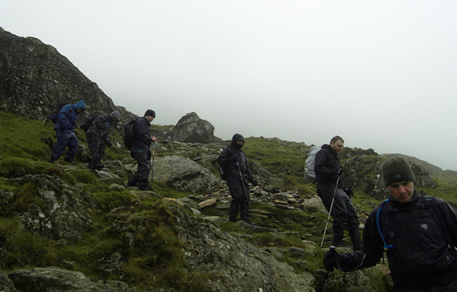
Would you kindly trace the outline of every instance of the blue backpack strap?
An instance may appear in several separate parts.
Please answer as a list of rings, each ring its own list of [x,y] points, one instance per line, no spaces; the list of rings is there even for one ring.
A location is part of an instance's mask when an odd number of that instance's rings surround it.
[[[384,246],[384,250],[387,251],[387,249],[392,248],[393,248],[393,244],[387,244],[383,235],[380,224],[380,214],[383,207],[389,200],[390,199],[386,199],[380,206],[377,212],[376,216],[376,220],[378,231],[382,240]]]

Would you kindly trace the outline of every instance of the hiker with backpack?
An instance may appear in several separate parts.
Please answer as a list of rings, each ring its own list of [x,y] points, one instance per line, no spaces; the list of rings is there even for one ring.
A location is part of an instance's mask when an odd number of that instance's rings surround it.
[[[385,250],[387,255],[390,270],[394,285],[394,291],[408,292],[429,291],[457,291],[457,255],[455,247],[457,246],[457,215],[456,210],[443,200],[429,196],[423,196],[416,191],[414,187],[415,177],[407,161],[400,157],[392,157],[385,161],[382,167],[382,174],[385,185],[390,193],[389,198],[373,210],[366,221],[363,235],[364,249],[353,253],[339,254],[335,252],[326,252],[324,259],[324,266],[329,272],[336,268],[346,272],[377,265]]]
[[[86,133],[87,141],[90,152],[90,161],[88,167],[90,169],[94,169],[99,170],[105,167],[104,166],[101,161],[105,155],[105,150],[106,146],[111,147],[112,143],[109,137],[109,132],[111,125],[115,125],[119,121],[121,116],[118,111],[114,111],[110,114],[101,114],[90,119],[85,127],[81,126],[81,128],[87,128]]]
[[[250,200],[249,195],[249,182],[256,186],[257,184],[250,172],[247,160],[245,153],[240,149],[243,147],[245,140],[243,136],[239,134],[235,134],[232,138],[231,144],[225,148],[223,150],[217,160],[224,173],[232,200],[231,203],[229,213],[229,221],[236,222],[236,218],[239,210],[241,219],[246,223],[251,224],[249,217],[249,204]]]
[[[339,152],[344,148],[344,141],[340,136],[336,136],[331,139],[330,144],[325,144],[321,146],[321,150],[316,154],[314,168],[316,176],[317,192],[327,210],[333,219],[333,238],[332,245],[337,246],[344,246],[343,240],[344,236],[344,231],[348,230],[352,243],[352,247],[355,251],[362,248],[362,243],[359,228],[359,222],[356,210],[351,201],[349,189],[344,188],[342,181],[342,170],[338,156]]]
[[[53,163],[60,158],[60,157],[68,145],[68,150],[64,159],[67,162],[72,163],[76,163],[74,159],[75,158],[79,143],[74,131],[76,124],[77,119],[80,114],[85,111],[86,106],[83,99],[75,104],[67,104],[61,107],[57,114],[55,118],[50,119],[55,123],[54,128],[56,132],[57,140],[56,144],[54,146],[52,154],[49,162]]]
[[[140,117],[135,120],[133,128],[133,134],[134,132],[129,150],[131,155],[138,163],[137,171],[128,181],[127,186],[130,187],[136,186],[140,190],[150,190],[148,180],[151,169],[151,156],[150,145],[158,139],[150,134],[150,123],[155,119],[156,115],[154,111],[149,109],[145,112],[144,117]]]

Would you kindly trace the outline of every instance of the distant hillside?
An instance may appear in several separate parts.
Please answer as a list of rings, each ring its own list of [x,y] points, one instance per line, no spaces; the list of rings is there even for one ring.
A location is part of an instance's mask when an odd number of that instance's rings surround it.
[[[442,179],[449,183],[457,183],[457,171],[447,170],[444,171],[440,168],[432,164],[425,161],[412,156],[410,156],[403,154],[395,153],[392,153],[388,154],[382,154],[387,157],[398,156],[404,157],[406,159],[424,168],[432,177]]]

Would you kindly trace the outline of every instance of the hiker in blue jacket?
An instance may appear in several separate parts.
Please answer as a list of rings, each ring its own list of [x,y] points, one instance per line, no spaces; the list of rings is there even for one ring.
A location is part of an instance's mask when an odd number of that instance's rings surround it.
[[[112,143],[109,137],[110,126],[117,123],[120,119],[121,115],[118,111],[114,111],[110,114],[100,114],[94,119],[89,127],[86,132],[87,141],[91,156],[89,165],[88,166],[89,169],[95,169],[99,170],[105,167],[104,166],[101,161],[105,155],[105,146],[111,147]]]
[[[54,147],[53,152],[49,161],[54,162],[59,159],[62,154],[68,145],[68,150],[64,159],[67,162],[71,163],[75,163],[74,158],[76,154],[77,150],[79,144],[75,134],[74,130],[76,126],[76,122],[79,115],[84,111],[86,107],[85,103],[81,100],[75,104],[69,104],[65,105],[60,109],[57,120],[54,126],[55,132],[56,130],[57,141]]]
[[[245,153],[240,149],[243,147],[245,140],[243,136],[239,134],[235,134],[232,138],[231,144],[223,149],[223,150],[218,158],[218,162],[226,174],[227,183],[232,199],[229,212],[229,221],[236,222],[238,210],[240,210],[240,216],[243,221],[249,224],[251,223],[249,216],[249,203],[250,199],[249,194],[249,182],[256,186],[258,184],[253,178],[249,169],[247,159]]]
[[[376,265],[386,250],[390,270],[394,285],[394,291],[408,292],[433,291],[457,291],[457,262],[455,246],[457,246],[457,213],[450,205],[443,200],[429,196],[423,196],[414,190],[415,176],[406,160],[400,157],[392,157],[385,161],[382,167],[382,172],[385,185],[390,193],[389,199],[376,208],[369,216],[365,225],[363,238],[364,244],[363,250],[353,253],[339,254],[333,251],[327,252],[324,258],[324,266],[329,272],[335,268],[345,271],[351,271]]]
[[[348,230],[352,242],[353,250],[358,250],[362,248],[362,244],[359,227],[359,222],[356,210],[351,201],[348,193],[346,192],[341,179],[342,174],[342,170],[338,156],[339,152],[344,148],[344,140],[339,136],[334,136],[331,140],[329,144],[322,145],[321,149],[316,155],[314,169],[316,176],[317,192],[327,210],[333,218],[333,237],[332,244],[335,246],[344,246],[343,237],[344,239],[344,231]]]
[[[155,136],[151,136],[150,131],[150,123],[155,119],[156,115],[154,111],[149,109],[145,112],[144,117],[136,118],[134,129],[135,135],[130,152],[131,156],[138,162],[138,166],[137,171],[134,176],[130,178],[127,184],[128,187],[136,186],[140,190],[150,190],[149,185],[149,176],[151,169],[151,152],[149,148],[151,144],[157,140]]]

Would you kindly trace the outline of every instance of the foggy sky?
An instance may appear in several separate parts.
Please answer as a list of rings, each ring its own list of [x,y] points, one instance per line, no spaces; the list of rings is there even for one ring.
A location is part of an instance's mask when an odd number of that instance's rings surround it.
[[[0,27],[19,36],[32,36],[54,47],[106,93],[115,103],[140,116],[150,107],[157,112],[156,125],[174,125],[185,114],[193,111],[216,127],[215,136],[228,140],[235,133],[251,136],[277,137],[287,140],[319,145],[326,143],[335,135],[343,136],[348,147],[371,148],[380,153],[401,153],[425,160],[443,169],[457,170],[457,155],[453,152],[457,141],[455,127],[457,120],[457,1],[373,1],[361,0],[351,1],[337,0],[331,1],[203,0],[132,1],[0,0]]]

